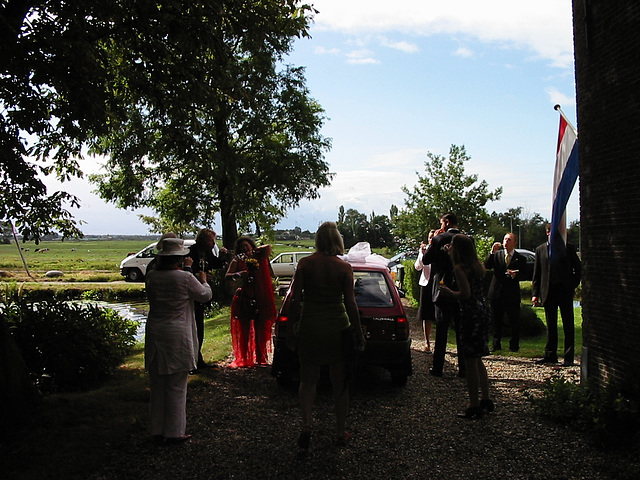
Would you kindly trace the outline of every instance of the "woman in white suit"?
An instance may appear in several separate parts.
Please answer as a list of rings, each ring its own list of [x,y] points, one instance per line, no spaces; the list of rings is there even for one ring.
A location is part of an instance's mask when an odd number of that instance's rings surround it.
[[[182,270],[181,265],[185,255],[190,252],[181,238],[167,238],[162,241],[161,248],[157,253],[158,263],[157,268],[149,272],[146,278],[146,291],[149,303],[149,312],[146,325],[145,340],[145,366],[150,378],[150,415],[149,432],[157,443],[175,443],[187,440],[192,437],[186,434],[186,400],[188,373],[196,368],[199,346],[195,321],[194,302],[206,302],[211,299],[212,291],[206,280],[205,272],[192,273]]]

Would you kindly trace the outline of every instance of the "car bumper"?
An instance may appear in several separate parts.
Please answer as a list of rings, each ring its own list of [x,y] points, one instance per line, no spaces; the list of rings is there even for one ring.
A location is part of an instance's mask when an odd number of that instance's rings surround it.
[[[367,341],[364,351],[359,353],[358,359],[364,363],[386,367],[390,367],[401,364],[406,361],[407,356],[411,354],[411,339],[404,341]],[[293,363],[295,368],[297,368],[298,358],[297,352],[294,352],[289,349],[286,342],[283,338],[273,337],[274,350],[286,365]]]
[[[365,350],[359,355],[359,360],[365,363],[375,365],[389,367],[403,363],[411,352],[411,339],[404,341],[375,341],[367,340]]]

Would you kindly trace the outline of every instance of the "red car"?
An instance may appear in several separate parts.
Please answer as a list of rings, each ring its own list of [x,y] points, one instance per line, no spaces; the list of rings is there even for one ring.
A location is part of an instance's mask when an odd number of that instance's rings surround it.
[[[374,264],[353,263],[354,285],[355,296],[360,315],[363,332],[366,339],[365,351],[359,353],[359,364],[377,365],[388,369],[395,384],[402,385],[406,384],[407,378],[412,372],[410,328],[399,292],[394,283],[387,267]],[[290,285],[278,315],[273,339],[274,343],[274,354],[272,366],[272,373],[280,385],[286,385],[297,379],[299,371],[298,355],[287,347],[288,312],[292,290]]]

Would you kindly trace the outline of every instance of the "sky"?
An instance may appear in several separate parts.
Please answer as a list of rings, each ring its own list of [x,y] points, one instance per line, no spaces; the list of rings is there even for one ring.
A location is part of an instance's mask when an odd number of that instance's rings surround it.
[[[535,3],[515,0],[397,0],[393,2],[377,0],[309,0],[318,11],[310,30],[311,38],[298,39],[285,63],[305,67],[309,93],[324,108],[327,118],[321,134],[332,139],[332,147],[325,157],[335,175],[331,187],[320,189],[320,199],[303,202],[275,227],[314,231],[322,221],[336,220],[340,205],[367,214],[388,215],[391,205],[404,206],[403,186],[413,189],[420,175],[424,176],[428,152],[447,157],[451,144],[464,145],[471,160],[465,163],[465,171],[487,181],[490,190],[503,187],[501,199],[486,206],[490,213],[522,207],[525,219],[537,213],[550,220],[553,176],[560,115],[552,108],[558,103],[571,123],[576,126],[576,109],[571,0],[539,0]],[[146,234],[149,229],[137,218],[138,212],[119,210],[90,193],[93,187],[80,180],[63,187],[81,198],[81,210],[72,210],[76,217],[86,222],[81,228],[85,234]],[[567,221],[579,220],[579,197],[577,183],[567,208]],[[90,161],[82,164],[85,171],[97,171],[98,167]]]

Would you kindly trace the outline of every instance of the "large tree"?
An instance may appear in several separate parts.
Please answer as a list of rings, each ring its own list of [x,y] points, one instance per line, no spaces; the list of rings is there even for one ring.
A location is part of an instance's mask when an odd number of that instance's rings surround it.
[[[47,191],[42,175],[52,174],[64,180],[81,175],[77,159],[90,131],[101,132],[107,125],[108,112],[103,84],[105,55],[98,41],[108,36],[109,26],[105,21],[104,2],[66,1],[6,0],[0,3],[0,221],[12,220],[23,237],[36,239],[56,229],[66,235],[76,235],[80,233],[67,207],[78,205],[78,200],[63,190],[53,192]]]
[[[229,239],[235,235],[237,221],[270,222],[303,198],[312,198],[331,178],[322,157],[331,143],[317,133],[324,119],[322,108],[308,96],[302,70],[280,66],[283,56],[290,51],[294,37],[307,36],[314,9],[298,0],[264,0],[257,2],[222,0],[203,2],[192,0],[108,0],[97,2],[74,0],[9,0],[0,4],[0,180],[0,220],[13,219],[23,236],[37,239],[55,229],[66,235],[80,234],[67,208],[78,205],[77,199],[63,191],[48,193],[41,176],[52,173],[65,180],[82,175],[79,161],[86,146],[109,156],[108,173],[99,189],[104,197],[123,207],[151,206],[157,209],[162,220],[209,223],[213,212],[220,210]],[[156,195],[167,188],[171,195],[189,206],[178,220],[163,212],[169,194]]]
[[[477,174],[466,174],[464,164],[471,159],[467,154],[464,146],[451,145],[448,158],[428,152],[425,164],[426,175],[422,176],[417,172],[418,182],[411,190],[405,185],[402,190],[407,196],[404,207],[398,214],[396,220],[396,232],[399,236],[412,239],[417,242],[425,240],[430,229],[439,228],[439,218],[441,214],[450,211],[455,213],[459,220],[459,227],[471,234],[483,233],[489,220],[489,215],[485,207],[488,202],[498,200],[503,192],[501,186],[490,192],[486,180],[479,181]]]
[[[316,198],[319,187],[328,185],[331,178],[324,155],[331,142],[318,133],[325,119],[323,109],[308,95],[303,69],[282,65],[283,56],[289,52],[295,37],[307,34],[311,9],[293,0],[246,2],[226,0],[216,9],[204,8],[200,2],[183,2],[171,22],[163,21],[164,11],[153,9],[142,16],[131,16],[119,31],[133,29],[144,32],[142,38],[118,37],[110,49],[110,56],[122,59],[122,67],[112,72],[109,93],[127,107],[125,117],[98,138],[92,150],[108,157],[105,174],[93,177],[103,197],[123,207],[153,207],[165,223],[210,225],[216,212],[221,213],[224,245],[231,246],[237,236],[237,226],[246,227],[251,223],[258,223],[258,227],[270,227],[303,198]],[[161,63],[157,65],[156,52],[160,48],[165,53]]]

